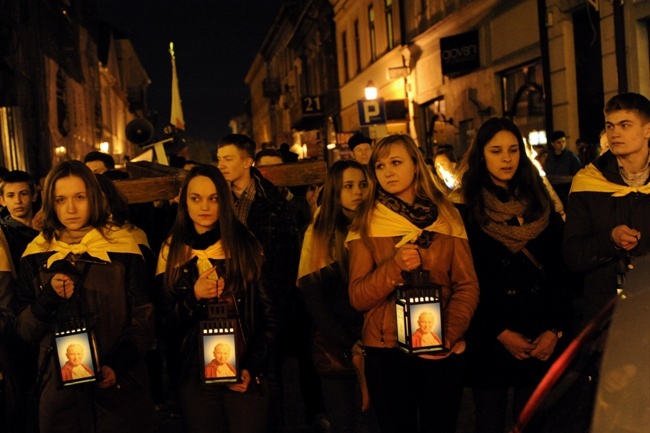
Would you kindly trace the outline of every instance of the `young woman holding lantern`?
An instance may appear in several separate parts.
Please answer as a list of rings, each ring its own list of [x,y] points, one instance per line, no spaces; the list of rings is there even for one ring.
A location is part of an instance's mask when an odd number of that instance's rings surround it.
[[[406,135],[391,135],[381,140],[374,149],[369,163],[370,191],[368,200],[359,207],[348,238],[350,279],[349,292],[351,304],[358,310],[364,312],[363,341],[366,353],[366,376],[371,400],[383,432],[415,432],[419,431],[454,432],[462,394],[464,335],[478,303],[479,289],[461,216],[435,185],[421,154],[412,138]],[[404,284],[405,274],[420,268],[425,272],[432,282],[440,286],[445,353],[430,355],[408,355],[398,348],[396,309],[396,287]]]
[[[236,217],[229,186],[220,171],[214,166],[200,165],[191,169],[181,188],[178,212],[168,240],[164,243],[159,258],[156,278],[163,286],[163,325],[172,334],[171,349],[179,352],[177,388],[185,428],[189,432],[258,432],[264,430],[267,417],[268,392],[265,388],[269,351],[274,341],[276,321],[272,299],[264,286],[262,249],[256,239]],[[203,321],[209,321],[211,308],[216,302],[226,307],[227,317],[237,321],[235,337],[237,350],[231,350],[238,366],[237,375],[230,384],[207,383],[205,375],[206,363],[201,354],[217,352],[215,346],[201,347],[200,328]]]

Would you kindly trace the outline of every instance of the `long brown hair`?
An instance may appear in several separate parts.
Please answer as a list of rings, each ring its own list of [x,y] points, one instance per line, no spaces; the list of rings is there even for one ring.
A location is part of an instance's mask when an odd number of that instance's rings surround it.
[[[375,167],[378,160],[388,155],[391,146],[397,144],[405,147],[415,166],[414,182],[416,195],[421,198],[430,200],[438,207],[448,210],[447,214],[454,215],[453,205],[444,195],[434,181],[427,167],[424,159],[414,140],[410,136],[403,134],[388,135],[379,141],[374,148],[368,164],[370,182],[369,199],[363,202],[357,210],[357,214],[349,229],[359,232],[362,240],[368,244],[369,237],[370,223],[377,195],[378,183]]]
[[[326,181],[323,188],[320,210],[314,221],[313,230],[312,263],[318,265],[325,259],[331,259],[340,265],[343,277],[347,279],[347,251],[344,245],[348,232],[350,221],[343,211],[340,198],[343,185],[343,174],[348,169],[355,169],[362,172],[367,181],[368,177],[364,166],[353,160],[339,160],[330,167]]]
[[[65,229],[65,226],[59,220],[55,210],[55,191],[56,182],[62,178],[73,176],[79,177],[85,184],[89,210],[89,217],[87,225],[99,230],[105,236],[105,229],[109,220],[109,217],[99,184],[95,176],[92,172],[83,162],[75,160],[64,161],[56,165],[47,175],[43,192],[43,224],[42,233],[47,242],[51,242],[57,231]]]
[[[516,137],[520,156],[518,167],[508,185],[507,193],[520,201],[529,203],[523,215],[525,221],[533,221],[541,216],[552,202],[539,173],[527,156],[523,137],[520,130],[510,119],[493,117],[484,122],[479,128],[461,164],[463,173],[461,187],[464,202],[468,209],[468,217],[484,227],[489,222],[482,190],[486,189],[496,194],[503,189],[493,184],[486,164],[484,154],[484,149],[497,134],[502,131],[509,132]]]
[[[262,247],[251,233],[238,219],[235,213],[231,190],[220,170],[213,166],[207,165],[199,165],[192,168],[186,177],[181,188],[178,209],[175,221],[170,232],[170,237],[166,242],[169,246],[169,253],[167,259],[165,282],[168,287],[172,287],[178,279],[181,265],[190,259],[190,252],[187,246],[188,234],[192,232],[193,223],[189,215],[187,204],[187,191],[189,183],[194,177],[201,176],[208,177],[214,184],[217,190],[218,210],[218,219],[216,223],[220,226],[222,244],[226,257],[226,282],[235,291],[242,290],[248,285],[260,279],[263,260],[263,254]]]

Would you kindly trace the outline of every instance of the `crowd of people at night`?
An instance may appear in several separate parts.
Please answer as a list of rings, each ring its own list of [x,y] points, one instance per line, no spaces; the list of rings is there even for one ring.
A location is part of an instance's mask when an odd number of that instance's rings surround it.
[[[511,119],[494,117],[481,124],[464,154],[456,156],[453,145],[441,146],[428,158],[410,135],[396,133],[375,141],[356,132],[349,141],[350,155],[331,164],[323,184],[280,188],[265,178],[257,167],[281,165],[298,158],[286,147],[258,151],[256,142],[242,134],[228,134],[218,141],[214,164],[186,161],[184,181],[175,200],[131,205],[114,182],[128,178],[107,154],[91,151],[83,161],[66,160],[53,166],[41,187],[27,172],[2,170],[0,179],[0,431],[12,433],[153,432],[156,410],[179,417],[184,433],[284,431],[285,357],[295,355],[306,423],[317,433],[456,432],[464,389],[471,389],[476,433],[504,433],[510,417],[516,418],[547,371],[577,333],[625,287],[625,277],[635,259],[650,250],[650,101],[640,94],[626,93],[612,97],[604,106],[606,148],[599,152],[581,147],[579,156],[566,149],[566,133],[553,131],[545,161],[529,157],[523,133]],[[424,275],[436,291],[440,310],[425,309],[412,316],[412,350],[403,350],[404,326],[397,307],[397,289],[413,284],[417,275]],[[541,164],[551,176],[572,176],[570,193],[559,198],[538,168]],[[316,342],[341,367],[335,370],[316,362]]]

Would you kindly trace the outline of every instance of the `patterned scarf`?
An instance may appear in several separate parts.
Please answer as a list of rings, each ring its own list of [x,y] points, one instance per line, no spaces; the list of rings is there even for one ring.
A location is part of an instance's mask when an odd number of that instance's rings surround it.
[[[380,188],[378,191],[377,201],[382,204],[394,212],[402,216],[418,228],[423,229],[432,225],[438,217],[438,210],[435,204],[430,200],[416,196],[414,203],[412,206],[395,196],[386,192]],[[433,239],[434,232],[424,230],[414,243],[423,248],[428,248]]]
[[[549,221],[550,208],[547,204],[543,214],[539,219],[529,222],[524,221],[522,225],[517,226],[508,224],[508,221],[523,215],[528,203],[517,201],[511,198],[506,202],[501,202],[494,194],[483,188],[482,193],[486,208],[485,211],[490,221],[482,228],[485,233],[501,243],[513,253],[521,251],[531,239],[535,239],[547,226]]]

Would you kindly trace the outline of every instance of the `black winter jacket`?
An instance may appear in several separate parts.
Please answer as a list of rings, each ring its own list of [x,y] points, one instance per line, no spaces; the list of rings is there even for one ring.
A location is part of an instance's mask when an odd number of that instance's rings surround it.
[[[562,330],[566,335],[569,324],[570,295],[565,286],[570,281],[569,272],[561,257],[563,222],[559,214],[552,212],[547,226],[538,236],[527,243],[526,248],[538,263],[533,262],[522,251],[513,254],[504,245],[487,234],[475,223],[466,220],[466,228],[481,292],[479,305],[466,334],[469,376],[472,383],[493,386],[527,385],[539,381],[561,349],[562,343],[567,340],[568,336],[558,342],[551,360],[543,362],[533,358],[518,362],[496,338],[506,329],[519,333],[532,340],[547,330]]]
[[[73,265],[67,259],[54,262],[50,268],[46,267],[47,258],[54,252],[45,252],[25,256],[21,261],[18,286],[13,307],[17,314],[16,329],[20,337],[27,342],[40,342],[39,364],[44,373],[40,389],[40,430],[56,433],[108,431],[141,432],[153,431],[153,410],[148,391],[148,378],[143,358],[154,339],[153,307],[149,300],[147,291],[150,281],[142,255],[109,252],[111,262],[105,262],[85,254],[78,257]],[[81,385],[61,389],[56,372],[56,351],[52,352],[54,325],[69,318],[71,314],[85,318],[86,322],[94,331],[100,365],[107,365],[113,369],[117,377],[117,385],[100,390],[95,384]],[[61,299],[52,288],[51,279],[61,269],[75,280],[75,294],[68,300]],[[88,266],[86,277],[80,285],[78,280]]]
[[[624,274],[628,268],[627,264],[636,257],[648,253],[650,249],[650,194],[632,193],[622,197],[613,197],[611,192],[572,192],[569,197],[564,238],[563,253],[567,264],[574,271],[584,273],[585,321],[593,318],[617,292],[617,274]],[[642,232],[638,247],[629,252],[617,249],[611,239],[611,232],[615,227],[623,224]],[[620,174],[616,158],[609,150],[593,163],[606,179],[613,183],[626,186]]]
[[[256,194],[247,218],[246,225],[261,244],[265,254],[265,271],[274,294],[281,299],[287,295],[289,288],[294,287],[296,278],[301,248],[300,232],[293,209],[274,184],[264,178],[258,170],[251,168],[251,174],[255,183]]]
[[[197,300],[194,294],[194,285],[199,276],[195,257],[181,266],[179,278],[173,288],[162,289],[163,297],[161,311],[163,325],[165,332],[170,334],[171,344],[180,355],[180,382],[187,381],[190,375],[197,377],[204,365],[200,359],[199,340],[199,322],[208,319],[208,300]],[[262,280],[254,285],[234,294],[237,304],[238,320],[245,339],[245,349],[238,354],[241,368],[249,371],[251,377],[261,377],[267,373],[269,348],[274,344],[276,328],[276,313],[266,285]],[[218,275],[226,275],[224,260],[210,260],[217,268]],[[226,276],[226,288],[221,300],[225,300],[233,294],[228,289]],[[157,276],[158,284],[163,288],[164,273]]]
[[[363,324],[363,315],[351,306],[348,294],[347,279],[343,277],[339,263],[333,263],[331,267],[323,268],[319,271],[302,277],[299,281],[299,286],[302,290],[306,306],[313,320],[317,330],[322,333],[327,341],[340,348],[342,352],[350,354],[355,343],[361,339],[361,331]]]

